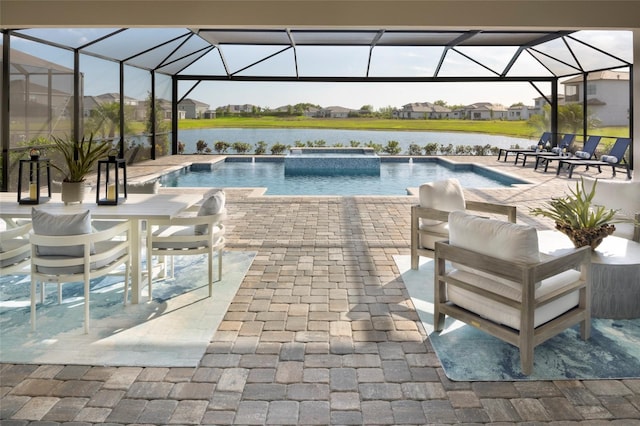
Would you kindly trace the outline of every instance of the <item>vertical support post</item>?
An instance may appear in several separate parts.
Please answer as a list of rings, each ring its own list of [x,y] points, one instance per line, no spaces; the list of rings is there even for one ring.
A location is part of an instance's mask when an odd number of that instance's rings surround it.
[[[172,130],[171,153],[172,155],[176,155],[178,152],[178,109],[177,105],[178,95],[178,81],[174,75],[172,78],[172,89],[171,114]]]
[[[156,107],[155,74],[155,70],[151,70],[151,89],[150,110],[150,115],[149,120],[151,120],[149,128],[151,135],[151,139],[150,156],[152,160],[156,160],[156,146],[157,140],[156,135],[157,131],[156,124],[157,119],[156,112]]]
[[[551,85],[552,94],[551,117],[552,145],[557,145],[558,139],[558,84],[559,80],[556,78]]]
[[[10,64],[11,60],[10,53],[10,36],[8,31],[2,31],[3,42],[2,46],[2,74],[0,96],[0,137],[2,152],[2,173],[0,185],[0,191],[7,192],[9,185],[9,168],[10,130],[9,108],[10,96]]]
[[[118,158],[124,158],[124,129],[125,119],[124,108],[125,104],[124,83],[124,62],[120,60],[119,65],[120,69],[119,78],[119,96],[120,102],[119,117],[120,139],[118,148],[119,152]]]

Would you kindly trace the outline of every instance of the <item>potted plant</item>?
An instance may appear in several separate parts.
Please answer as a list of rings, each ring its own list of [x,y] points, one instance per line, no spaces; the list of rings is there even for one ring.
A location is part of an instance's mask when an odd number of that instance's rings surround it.
[[[86,176],[93,171],[98,160],[106,156],[108,152],[112,147],[110,142],[98,142],[93,140],[93,134],[87,140],[84,136],[81,140],[71,139],[66,139],[52,136],[52,140],[54,149],[62,154],[65,162],[65,168],[53,163],[52,167],[62,172],[64,176],[62,184],[62,201],[66,204],[76,202],[82,202],[84,198],[84,191],[86,184]]]
[[[553,198],[546,207],[530,209],[533,215],[547,217],[554,221],[557,229],[567,235],[576,247],[589,246],[594,250],[606,236],[611,235],[615,230],[615,226],[611,223],[619,221],[614,219],[617,210],[607,208],[603,206],[591,204],[595,193],[597,178],[590,192],[586,192],[583,179],[576,184],[576,190],[570,189],[570,194],[563,197]]]

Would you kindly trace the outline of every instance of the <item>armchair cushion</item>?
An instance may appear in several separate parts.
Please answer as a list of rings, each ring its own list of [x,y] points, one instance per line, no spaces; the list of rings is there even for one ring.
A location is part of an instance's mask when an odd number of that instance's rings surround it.
[[[457,179],[452,178],[446,180],[436,181],[423,184],[419,187],[419,202],[421,207],[426,207],[450,212],[456,210],[465,210],[465,201],[462,187]],[[430,226],[439,225],[443,223],[442,221],[422,219],[421,226]]]
[[[224,210],[226,199],[225,192],[221,189],[217,189],[208,192],[205,196],[205,199],[198,211],[197,216],[209,216],[218,214]],[[207,224],[199,224],[194,227],[194,233],[197,235],[203,235],[207,233]]]
[[[495,322],[506,325],[516,330],[520,330],[521,310],[492,300],[476,293],[455,286],[451,286],[446,289],[449,300],[459,306],[476,313]],[[494,293],[502,295],[516,301],[520,302],[522,298],[522,292],[515,289],[513,284],[506,284],[501,280],[485,275],[470,272],[461,268],[451,272],[449,276],[467,282],[472,282],[477,286]],[[579,301],[579,294],[577,290],[535,309],[534,314],[534,328],[547,322],[578,305]],[[580,272],[575,270],[563,272],[547,279],[543,280],[537,288],[535,294],[536,299],[546,296],[559,289],[580,279]]]
[[[449,214],[449,240],[451,245],[482,253],[486,253],[500,259],[527,264],[534,264],[540,262],[540,258],[537,233],[534,227],[496,220],[483,218],[460,211],[454,211]],[[480,276],[491,278],[497,282],[519,291],[522,284],[488,274],[481,271],[454,263],[453,268],[474,273]]]
[[[89,210],[82,213],[57,215],[52,214],[33,208],[32,211],[32,224],[34,233],[41,235],[54,236],[62,236],[88,234],[92,232],[91,221],[91,215]],[[38,254],[42,256],[55,256],[84,257],[83,245],[58,247],[41,245],[36,247]],[[96,251],[93,246],[91,249],[92,254]]]

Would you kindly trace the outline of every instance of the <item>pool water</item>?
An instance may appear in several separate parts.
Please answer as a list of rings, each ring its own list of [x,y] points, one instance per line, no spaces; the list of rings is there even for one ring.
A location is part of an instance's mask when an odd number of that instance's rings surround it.
[[[164,175],[161,179],[161,185],[171,187],[267,187],[266,195],[338,195],[342,196],[359,195],[407,195],[407,187],[417,187],[422,183],[454,177],[460,180],[463,187],[470,188],[494,188],[526,183],[483,167],[471,164],[451,164],[438,161],[418,162],[381,162],[379,176],[355,173],[335,175],[285,175],[283,161],[231,161],[227,161],[212,165],[193,164],[190,168]]]

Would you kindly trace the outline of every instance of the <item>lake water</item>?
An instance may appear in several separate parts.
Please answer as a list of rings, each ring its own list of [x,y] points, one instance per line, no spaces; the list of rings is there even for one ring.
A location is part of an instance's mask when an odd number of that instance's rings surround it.
[[[413,131],[392,131],[321,129],[256,129],[234,128],[179,130],[178,139],[185,143],[185,154],[196,153],[196,142],[203,139],[214,153],[214,146],[216,141],[222,141],[232,144],[236,142],[245,142],[255,146],[260,141],[264,141],[269,147],[274,144],[279,143],[292,146],[298,141],[302,142],[324,140],[327,146],[332,146],[338,143],[348,147],[351,141],[358,141],[362,147],[367,143],[371,142],[386,146],[389,141],[393,140],[398,141],[402,149],[402,154],[406,153],[410,144],[415,143],[422,147],[429,143],[436,143],[440,145],[479,145],[483,146],[489,145],[501,148],[508,148],[514,145],[527,146],[531,144],[531,140],[505,136],[470,133]],[[227,153],[235,153],[232,149]]]

